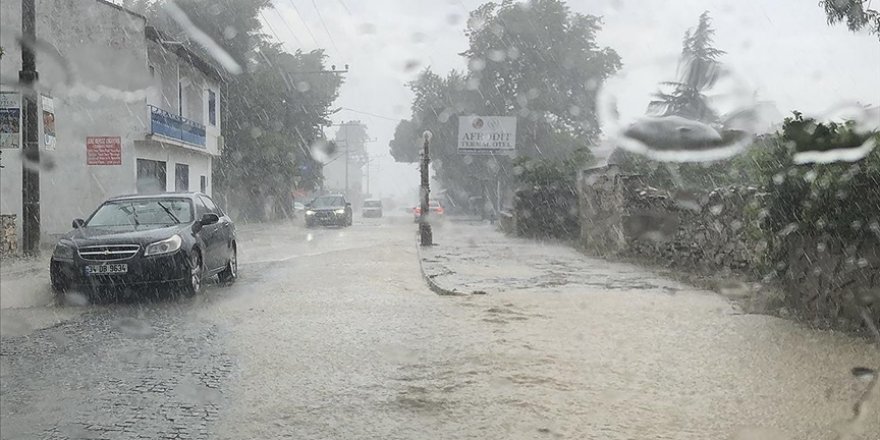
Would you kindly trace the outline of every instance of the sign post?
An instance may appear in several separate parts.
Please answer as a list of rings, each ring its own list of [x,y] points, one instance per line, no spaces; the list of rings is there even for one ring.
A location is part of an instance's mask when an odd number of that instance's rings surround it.
[[[516,117],[504,116],[459,116],[458,149],[459,154],[475,156],[489,156],[493,158],[500,156],[514,157],[516,152]],[[493,208],[497,211],[501,211],[501,183],[500,169],[495,172],[496,202]],[[488,195],[490,190],[483,190]]]
[[[428,221],[429,203],[429,195],[430,191],[429,184],[429,145],[432,134],[430,131],[425,131],[423,135],[424,139],[421,168],[420,214],[419,219],[420,246],[429,246],[433,245],[433,239],[431,226]]]
[[[496,156],[501,155],[514,156],[516,149],[516,118],[503,116],[459,116],[458,150],[459,154]]]

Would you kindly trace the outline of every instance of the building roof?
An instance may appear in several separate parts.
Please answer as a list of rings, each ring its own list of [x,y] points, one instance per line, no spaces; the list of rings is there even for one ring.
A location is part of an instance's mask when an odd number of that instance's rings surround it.
[[[167,50],[174,53],[181,58],[186,60],[196,68],[215,81],[222,82],[223,78],[219,69],[188,48],[186,44],[173,41],[160,31],[152,26],[146,26],[145,29],[146,38],[155,42]]]

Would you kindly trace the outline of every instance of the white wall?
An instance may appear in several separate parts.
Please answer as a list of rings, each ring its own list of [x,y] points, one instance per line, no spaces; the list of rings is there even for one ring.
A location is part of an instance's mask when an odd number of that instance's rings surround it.
[[[37,0],[37,37],[55,47],[63,57],[60,61],[45,51],[37,51],[37,69],[40,75],[39,90],[54,97],[56,124],[56,150],[42,152],[44,166],[41,172],[41,221],[44,240],[70,229],[71,218],[85,216],[107,197],[136,191],[134,177],[135,169],[134,139],[143,139],[149,122],[144,111],[149,83],[144,32],[145,23],[142,18],[95,0]],[[6,52],[0,65],[2,78],[17,78],[21,57],[15,38],[20,34],[21,14],[19,1],[2,1],[0,5],[0,43]],[[2,161],[5,167],[0,174],[0,212],[17,214],[18,233],[21,237],[21,170],[20,151],[4,150]],[[122,165],[86,166],[86,136],[120,136],[122,144]]]
[[[148,41],[148,62],[154,69],[154,77],[150,80],[155,92],[149,95],[148,104],[158,107],[175,115],[179,115],[178,90],[178,78],[184,84],[183,117],[203,124],[206,128],[206,151],[215,156],[220,154],[218,143],[218,138],[221,134],[221,115],[220,110],[221,92],[219,84],[173,52],[166,49],[156,42]],[[212,90],[216,97],[217,120],[215,125],[211,125],[208,118],[208,90]]]
[[[200,191],[200,176],[206,176],[207,180],[206,194],[212,195],[212,156],[203,152],[184,149],[173,145],[151,141],[137,141],[136,146],[136,158],[166,162],[166,191],[175,191],[175,165],[179,163],[189,165],[189,191]]]

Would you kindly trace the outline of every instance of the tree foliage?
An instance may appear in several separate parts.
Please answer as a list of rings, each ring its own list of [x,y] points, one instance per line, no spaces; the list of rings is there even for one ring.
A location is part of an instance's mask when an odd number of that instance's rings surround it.
[[[679,66],[679,80],[666,82],[662,84],[673,89],[669,92],[659,92],[655,94],[656,99],[649,104],[649,113],[659,116],[675,115],[702,122],[713,123],[718,120],[718,115],[712,110],[704,93],[715,84],[721,73],[721,65],[717,59],[726,52],[717,49],[712,46],[714,33],[708,11],[701,13],[697,29],[686,31]]]
[[[828,25],[844,22],[851,31],[858,31],[865,29],[870,33],[876,35],[880,40],[880,11],[870,8],[871,0],[838,0],[824,1],[818,2],[824,9],[827,16]]]
[[[260,12],[271,5],[270,0],[175,0],[176,4],[200,31],[204,32],[243,67],[243,73],[236,75],[223,73],[225,85],[221,93],[225,106],[221,107],[225,145],[220,158],[214,161],[214,190],[237,199],[234,204],[241,206],[243,217],[263,219],[265,202],[273,198],[279,205],[288,207],[293,189],[310,190],[319,187],[322,180],[322,165],[312,158],[309,147],[323,137],[322,127],[329,125],[329,107],[338,95],[341,79],[336,75],[313,74],[325,70],[325,56],[323,50],[288,53],[261,33]],[[165,12],[165,0],[127,0],[123,5],[148,17],[148,22],[173,40],[187,42],[188,47],[213,64],[213,56],[198,44],[190,41],[193,29],[184,29]]]
[[[507,188],[513,185],[512,162],[508,157],[475,157],[459,155],[457,151],[458,116],[475,114],[517,117],[517,156],[566,160],[576,151],[594,143],[600,132],[596,109],[596,95],[603,82],[621,67],[620,58],[613,49],[600,47],[595,40],[602,24],[599,18],[571,12],[562,0],[533,0],[521,3],[505,0],[500,3],[486,3],[471,13],[466,31],[469,47],[461,54],[469,60],[467,72],[452,71],[444,76],[427,69],[408,85],[414,93],[411,118],[400,122],[389,145],[393,156],[397,161],[416,162],[422,145],[421,134],[426,130],[432,131],[431,154],[437,178],[454,197],[483,196],[487,186],[498,178]]]

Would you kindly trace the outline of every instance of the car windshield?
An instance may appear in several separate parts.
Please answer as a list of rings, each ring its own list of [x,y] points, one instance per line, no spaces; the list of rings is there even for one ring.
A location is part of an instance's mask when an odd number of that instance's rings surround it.
[[[127,227],[131,226],[146,227],[162,227],[182,223],[187,223],[194,221],[191,200],[178,198],[170,199],[137,199],[108,202],[99,207],[87,222],[85,226],[94,227]]]
[[[880,0],[0,0],[0,439],[469,439],[880,440]]]
[[[327,196],[314,199],[310,206],[313,208],[328,208],[341,207],[345,205],[344,198],[335,196]]]

